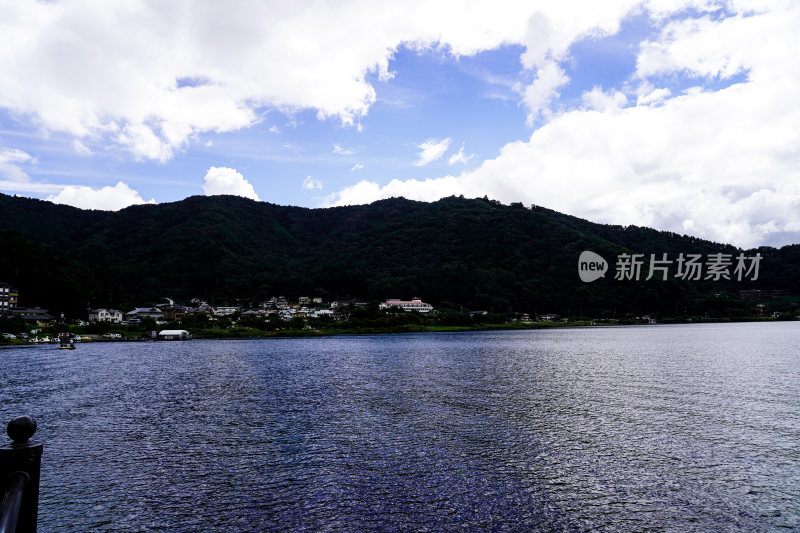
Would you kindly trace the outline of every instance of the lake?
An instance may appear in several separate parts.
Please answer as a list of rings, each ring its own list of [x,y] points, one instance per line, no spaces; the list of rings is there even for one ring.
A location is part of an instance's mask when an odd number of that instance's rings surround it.
[[[44,444],[38,531],[439,531],[462,530],[523,531],[769,531],[800,528],[800,323],[783,322],[412,334],[252,340],[85,344],[70,352],[49,346],[0,350],[0,422],[29,413],[40,423],[35,438]]]

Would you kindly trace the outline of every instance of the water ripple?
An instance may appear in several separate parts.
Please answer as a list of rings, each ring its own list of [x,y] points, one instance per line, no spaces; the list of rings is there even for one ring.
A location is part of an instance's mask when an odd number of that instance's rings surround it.
[[[1,405],[5,419],[27,412],[39,419],[37,438],[45,442],[39,531],[676,531],[769,531],[800,528],[800,353],[796,323],[611,328],[242,341],[193,341],[186,343],[87,344],[67,353],[48,347],[0,351]]]

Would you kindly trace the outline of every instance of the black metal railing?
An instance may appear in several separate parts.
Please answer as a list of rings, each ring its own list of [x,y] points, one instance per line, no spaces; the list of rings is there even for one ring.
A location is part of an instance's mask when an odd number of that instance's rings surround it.
[[[31,416],[22,416],[14,419],[8,424],[7,431],[12,443],[0,447],[0,496],[0,533],[35,533],[37,528],[40,470],[43,447],[42,443],[30,440],[36,430],[36,422]]]

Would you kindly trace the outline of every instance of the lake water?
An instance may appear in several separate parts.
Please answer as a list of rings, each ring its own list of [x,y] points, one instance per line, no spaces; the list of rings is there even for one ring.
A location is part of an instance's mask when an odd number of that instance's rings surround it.
[[[800,323],[752,323],[253,340],[86,344],[71,352],[51,346],[0,350],[0,423],[27,412],[40,422],[36,438],[44,442],[39,531],[438,531],[461,530],[526,531],[769,531],[800,528]]]

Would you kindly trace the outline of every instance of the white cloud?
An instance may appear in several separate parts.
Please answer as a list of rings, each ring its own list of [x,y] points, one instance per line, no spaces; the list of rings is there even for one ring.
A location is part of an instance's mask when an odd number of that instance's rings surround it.
[[[591,91],[583,92],[582,99],[587,108],[606,113],[615,111],[621,109],[627,102],[627,97],[620,91],[605,92],[599,87],[594,87]]]
[[[331,118],[360,129],[360,120],[377,98],[371,79],[390,80],[389,61],[401,45],[416,49],[435,47],[461,57],[515,43],[526,47],[521,59],[525,69],[541,71],[537,88],[521,89],[532,108],[540,109],[558,79],[547,78],[556,63],[566,60],[570,44],[588,35],[606,35],[617,30],[622,19],[642,2],[635,0],[532,2],[470,0],[465,2],[416,0],[402,3],[362,1],[273,3],[238,0],[223,4],[173,0],[169,5],[143,0],[131,4],[98,0],[64,0],[57,2],[18,2],[5,4],[0,22],[3,45],[0,50],[0,107],[47,129],[119,144],[140,159],[166,160],[204,132],[226,132],[248,127],[262,120],[265,109],[292,112],[302,109],[315,109],[320,118]],[[670,5],[673,11],[692,1],[687,0]]]
[[[309,175],[304,180],[302,184],[302,188],[311,190],[316,189],[322,189],[322,182],[316,179]]]
[[[348,149],[343,148],[342,146],[338,144],[334,144],[332,152],[335,154],[346,156],[355,154],[355,151]]]
[[[352,171],[356,171],[364,168],[364,165],[359,163],[357,163],[350,169],[351,173]]]
[[[0,153],[0,176],[10,181],[19,182],[28,182],[30,178],[27,173],[20,168],[19,164],[35,162],[35,159],[30,154],[18,149],[3,149]]]
[[[132,205],[146,203],[138,193],[120,180],[114,187],[108,186],[96,189],[86,186],[76,186],[72,185],[66,186],[57,194],[49,196],[47,200],[57,203],[70,205],[84,209],[92,209],[116,211]],[[148,203],[156,203],[153,198]]]
[[[638,77],[648,87],[638,105],[626,105],[617,91],[592,90],[584,95],[585,108],[560,113],[532,134],[529,140],[508,143],[495,159],[485,161],[478,169],[457,175],[425,180],[395,180],[385,185],[363,182],[327,197],[330,204],[360,203],[396,195],[427,201],[456,193],[471,197],[487,195],[505,202],[534,203],[600,222],[651,226],[747,247],[800,241],[800,107],[791,104],[800,92],[800,65],[792,52],[800,48],[800,6],[793,4],[786,8],[721,19],[704,19],[697,23],[669,23],[659,39],[641,49]],[[684,74],[717,79],[746,71],[746,80],[718,90],[698,88],[675,95],[657,88],[663,75]]]
[[[549,108],[550,103],[559,94],[558,89],[568,82],[569,79],[561,68],[554,62],[547,62],[538,70],[535,80],[529,85],[522,90],[523,102],[529,111],[528,118],[528,123],[531,125],[540,114],[546,114]]]
[[[417,161],[413,163],[416,166],[424,166],[442,157],[449,147],[451,140],[450,138],[440,139],[429,138],[429,139],[417,146],[420,150]]]
[[[639,89],[636,104],[639,105],[649,105],[661,103],[666,98],[670,97],[672,93],[669,88],[661,88],[655,89],[649,84],[643,84]]]
[[[11,149],[7,148],[0,150],[0,191],[19,193],[30,193],[47,194],[59,192],[63,189],[63,186],[33,181],[26,171],[23,168],[23,166],[37,163],[37,159],[26,152],[18,149]]]
[[[50,195],[45,199],[58,203],[71,205],[85,209],[118,210],[130,205],[145,203],[140,194],[121,181],[113,187],[108,186],[97,189],[80,185],[68,185],[56,184],[38,181],[34,181],[19,165],[35,164],[37,160],[28,153],[18,149],[2,149],[0,153],[0,190],[17,193],[36,194],[45,194]],[[73,144],[76,150],[80,151],[81,147],[86,148],[80,141],[76,140]],[[148,203],[155,203],[153,199]]]
[[[476,154],[470,154],[468,157],[464,152],[464,146],[462,145],[457,153],[452,155],[449,159],[447,164],[452,165],[457,163],[466,164],[470,160],[474,158]]]
[[[204,179],[203,190],[206,195],[234,195],[252,199],[258,201],[259,198],[251,184],[244,178],[242,174],[232,168],[224,167],[210,167],[207,172]]]

